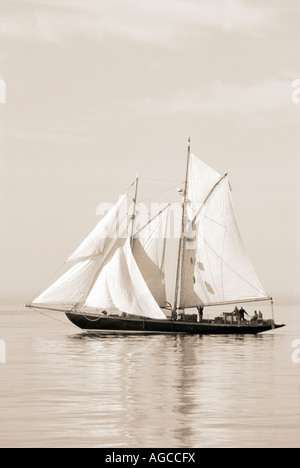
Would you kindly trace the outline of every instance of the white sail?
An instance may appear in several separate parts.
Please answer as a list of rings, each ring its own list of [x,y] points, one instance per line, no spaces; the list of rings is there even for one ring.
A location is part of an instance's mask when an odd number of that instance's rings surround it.
[[[127,234],[126,229],[128,225],[128,193],[125,193],[109,212],[105,215],[94,229],[69,258],[68,261],[72,261],[103,254],[108,247],[108,244],[114,241],[118,237],[122,236],[126,238]]]
[[[166,304],[166,292],[165,269],[165,260],[167,233],[169,212],[169,207],[165,207],[167,208],[160,213],[146,226],[137,233],[134,238],[133,251],[134,257],[141,273],[145,281],[157,303],[162,307]]]
[[[129,192],[127,192],[106,215],[98,224],[92,232],[69,258],[67,263],[73,261],[77,262],[42,294],[32,302],[32,304],[59,305],[63,307],[80,303],[84,303],[101,267],[116,250],[125,243],[128,229],[128,222],[129,216],[127,212],[128,208],[128,200]]]
[[[88,293],[89,289],[97,270],[99,263],[94,259],[89,259],[87,260],[81,261],[72,267],[55,282],[45,291],[33,301],[32,305],[59,305],[63,307],[73,306],[78,303],[84,301]]]
[[[224,177],[215,187],[208,198],[200,209],[188,231],[186,237],[181,288],[181,308],[202,305],[207,305],[229,303],[265,299],[269,298],[260,283],[242,242],[234,211],[228,178]]]
[[[130,245],[130,239],[128,239],[123,247],[118,248],[108,263],[103,268],[85,302],[85,306],[97,309],[119,311],[132,315],[137,315],[157,319],[167,319],[153,297],[146,283],[141,274],[133,256]]]
[[[200,208],[205,199],[215,184],[219,181],[221,177],[219,173],[218,173],[208,166],[192,153],[191,152],[189,162],[189,166],[187,190],[187,214],[190,221],[194,219]]]

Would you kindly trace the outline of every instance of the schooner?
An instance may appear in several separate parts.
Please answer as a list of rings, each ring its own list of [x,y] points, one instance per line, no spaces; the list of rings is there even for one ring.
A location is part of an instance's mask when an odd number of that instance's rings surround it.
[[[96,331],[100,333],[131,333],[254,334],[281,327],[272,320],[242,320],[238,315],[225,312],[213,320],[203,320],[202,314],[203,308],[260,301],[273,301],[263,288],[243,245],[234,210],[228,174],[222,176],[203,162],[191,152],[190,138],[188,144],[186,174],[182,197],[180,234],[176,251],[176,273],[172,302],[167,302],[166,287],[168,272],[165,266],[165,258],[168,239],[167,230],[170,206],[165,208],[141,229],[137,229],[138,179],[101,220],[95,228],[65,262],[66,271],[55,282],[26,306],[40,310],[52,310],[64,312],[70,321],[81,329]],[[129,213],[128,204],[133,197],[133,211]],[[194,310],[201,313],[190,313]]]

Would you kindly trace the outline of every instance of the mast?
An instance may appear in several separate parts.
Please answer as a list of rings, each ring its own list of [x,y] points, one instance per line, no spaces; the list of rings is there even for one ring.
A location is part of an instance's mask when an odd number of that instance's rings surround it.
[[[137,205],[137,201],[138,191],[139,179],[137,175],[136,178],[135,185],[136,183],[135,193],[133,201],[134,202],[133,213],[131,218],[132,222],[131,227],[131,233],[130,237],[131,241],[131,248],[133,251],[134,239],[134,230],[136,217],[137,213],[136,211]]]
[[[185,183],[183,196],[182,207],[182,213],[181,234],[179,244],[177,264],[176,284],[175,289],[174,309],[173,310],[175,313],[178,309],[180,304],[180,287],[181,279],[183,271],[182,272],[183,266],[183,260],[185,245],[185,226],[186,212],[187,196],[188,182],[190,162],[191,148],[191,139],[189,138],[188,142],[187,161]]]

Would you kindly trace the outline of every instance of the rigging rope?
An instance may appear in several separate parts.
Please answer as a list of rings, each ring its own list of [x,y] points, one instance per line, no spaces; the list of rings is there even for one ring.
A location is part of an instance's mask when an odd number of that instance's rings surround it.
[[[45,316],[53,320],[61,323],[65,325],[67,325],[78,330],[78,327],[73,324],[70,322],[65,322],[59,319],[53,317],[33,307],[31,307],[31,310],[33,310],[41,315]]]
[[[184,154],[180,153],[177,158],[172,159],[172,161],[168,166],[166,170],[162,172],[161,177],[158,179],[154,179],[155,183],[150,187],[149,192],[150,193],[152,193],[154,189],[159,183],[164,182],[168,182],[168,180],[163,180],[165,175],[169,173],[171,169],[175,169],[173,168],[178,164],[183,160],[183,155]],[[145,199],[138,202],[142,202],[148,200],[154,196],[157,196],[165,192],[161,192],[161,193],[153,195],[153,194]],[[150,179],[143,179],[146,180],[152,180]],[[175,179],[171,181],[173,182],[174,181],[175,183]],[[169,190],[175,187],[171,187]],[[176,188],[178,184],[178,181],[176,186]]]
[[[139,203],[142,203],[160,195],[169,191],[170,190],[175,188],[178,187],[178,182],[177,184],[162,191],[153,195],[153,194],[150,196],[139,201]]]

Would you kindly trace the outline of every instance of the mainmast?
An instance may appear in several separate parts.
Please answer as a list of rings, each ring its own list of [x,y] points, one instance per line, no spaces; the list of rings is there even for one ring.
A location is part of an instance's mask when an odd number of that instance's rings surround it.
[[[139,179],[137,175],[136,177],[135,186],[135,193],[133,201],[134,203],[133,209],[133,213],[131,217],[131,233],[130,237],[131,241],[131,249],[133,249],[134,241],[134,230],[137,213],[137,201],[138,191]]]
[[[180,306],[181,301],[180,300],[180,287],[183,270],[183,263],[186,239],[185,235],[186,213],[187,195],[188,187],[189,169],[190,165],[191,145],[191,139],[189,138],[188,142],[187,161],[185,182],[182,203],[182,212],[181,233],[179,243],[176,280],[175,293],[174,306],[173,311],[176,312]]]

